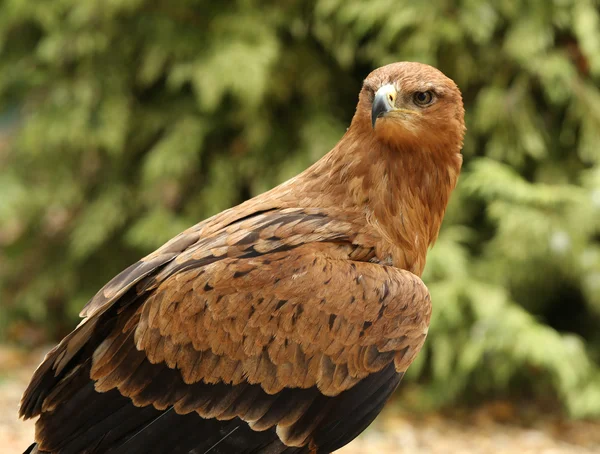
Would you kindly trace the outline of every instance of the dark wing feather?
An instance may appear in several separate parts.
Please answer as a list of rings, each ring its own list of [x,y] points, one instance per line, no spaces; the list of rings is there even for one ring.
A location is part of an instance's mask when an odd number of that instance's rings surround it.
[[[34,374],[23,396],[19,414],[26,419],[40,414],[42,402],[64,375],[68,375],[67,363],[77,364],[79,356],[92,355],[95,345],[87,352],[86,346],[93,333],[100,331],[105,332],[109,327],[102,315],[115,305],[125,306],[171,275],[189,268],[198,267],[229,257],[254,257],[279,250],[285,250],[299,246],[304,241],[352,241],[350,232],[358,230],[350,221],[334,221],[316,210],[287,209],[283,210],[273,210],[263,209],[253,215],[240,207],[236,210],[227,210],[212,218],[191,228],[173,239],[156,251],[125,270],[114,278],[97,293],[80,313],[85,317],[78,327],[49,352]],[[247,237],[258,236],[257,240],[249,242]],[[279,238],[276,234],[290,236]],[[310,237],[302,238],[309,231]]]
[[[227,444],[244,441],[255,452],[303,452],[305,445],[318,452],[336,449],[354,438],[375,417],[425,340],[430,311],[428,291],[419,278],[406,271],[359,261],[371,258],[370,239],[343,214],[333,218],[317,211],[291,209],[265,212],[201,236],[193,231],[187,239],[175,240],[145,259],[152,265],[135,265],[113,280],[88,305],[83,323],[45,358],[22,399],[21,414],[28,418],[41,413],[36,436],[41,448],[53,452],[81,452],[82,445],[100,452],[121,447],[130,438],[126,453],[147,445],[151,433],[164,441],[176,421],[190,420],[197,434],[182,442],[181,453],[194,445],[202,453],[209,441],[219,442],[211,452],[233,452]],[[224,431],[228,441],[213,438]],[[144,442],[132,441],[143,434]],[[361,245],[354,244],[359,235]]]
[[[290,447],[282,443],[275,427],[256,432],[240,418],[224,419],[203,419],[195,412],[179,414],[173,406],[158,410],[152,406],[137,407],[115,389],[104,393],[95,392],[93,382],[89,381],[71,396],[70,405],[59,406],[53,413],[43,413],[37,438],[43,440],[43,452],[59,452],[63,454],[95,453],[162,454],[167,452],[173,454],[200,453],[204,454],[283,453],[309,453],[309,447]],[[286,389],[275,395],[267,395],[258,385],[246,385],[234,404],[239,406],[245,399],[262,413],[283,413],[291,407],[306,404],[306,409],[290,436],[296,437],[308,431],[313,431],[314,445],[319,447],[318,453],[328,453],[344,445],[357,436],[376,416],[402,377],[391,364],[379,372],[371,375],[351,389],[333,397],[323,396],[316,388],[304,389]],[[230,385],[184,384],[174,370],[166,369],[159,365],[149,365],[150,369],[159,369],[163,372],[155,374],[158,384],[157,389],[171,387],[184,387],[191,399],[203,400],[208,393],[214,395],[214,403],[236,387]]]

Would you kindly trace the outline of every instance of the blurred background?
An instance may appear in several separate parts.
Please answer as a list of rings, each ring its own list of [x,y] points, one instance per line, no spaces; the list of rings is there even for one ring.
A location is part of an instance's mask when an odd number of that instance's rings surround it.
[[[79,309],[112,276],[192,224],[264,191],[298,173],[327,152],[343,134],[353,114],[362,80],[373,68],[402,59],[433,64],[457,82],[465,98],[468,131],[464,149],[465,165],[438,241],[429,254],[424,280],[432,292],[434,309],[429,338],[381,426],[357,444],[363,452],[402,452],[413,443],[413,452],[438,452],[418,441],[421,429],[449,418],[468,421],[459,431],[488,420],[536,428],[536,421],[552,421],[539,431],[554,441],[592,450],[592,429],[600,412],[600,3],[595,0],[437,0],[426,2],[391,0],[168,1],[164,0],[1,0],[0,5],[0,344],[0,386],[13,392],[0,403],[9,407],[0,435],[32,428],[15,423],[16,402],[41,353],[75,326]],[[519,437],[503,425],[504,443]],[[392,448],[372,448],[396,435]],[[439,452],[463,452],[457,447]]]

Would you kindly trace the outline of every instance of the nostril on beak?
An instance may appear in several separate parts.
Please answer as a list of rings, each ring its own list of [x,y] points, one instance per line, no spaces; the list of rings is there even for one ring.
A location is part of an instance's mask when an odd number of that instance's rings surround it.
[[[384,115],[388,112],[395,109],[396,89],[392,85],[388,84],[381,87],[376,92],[373,100],[371,121],[372,119],[372,127],[375,128],[376,120]]]

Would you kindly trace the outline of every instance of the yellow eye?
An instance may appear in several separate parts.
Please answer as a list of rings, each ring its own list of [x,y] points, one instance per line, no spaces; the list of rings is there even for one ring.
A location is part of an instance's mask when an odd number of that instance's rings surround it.
[[[432,103],[434,99],[434,95],[432,91],[427,91],[423,92],[416,92],[413,96],[413,100],[416,105],[420,106],[424,106],[428,105]]]

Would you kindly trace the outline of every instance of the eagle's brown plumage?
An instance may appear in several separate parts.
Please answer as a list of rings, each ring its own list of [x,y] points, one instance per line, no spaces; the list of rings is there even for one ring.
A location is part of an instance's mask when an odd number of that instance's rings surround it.
[[[462,99],[455,84],[434,68],[416,63],[397,63],[376,70],[365,79],[351,127],[332,151],[306,171],[268,192],[195,225],[111,280],[84,308],[80,325],[49,353],[35,373],[23,397],[20,412],[25,419],[39,416],[32,452],[73,453],[255,453],[330,452],[350,442],[374,419],[423,345],[432,311],[428,291],[420,278],[429,246],[435,241],[451,191],[456,184],[462,160],[460,153],[464,131]]]

